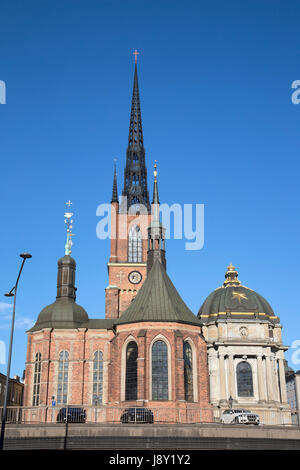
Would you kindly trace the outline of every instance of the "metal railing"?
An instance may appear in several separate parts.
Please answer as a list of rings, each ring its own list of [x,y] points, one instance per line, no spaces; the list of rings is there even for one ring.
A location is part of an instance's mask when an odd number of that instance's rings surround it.
[[[213,422],[212,408],[200,408],[190,409],[174,407],[162,408],[127,406],[102,406],[64,405],[57,407],[45,406],[29,407],[9,407],[7,413],[7,423],[31,424],[48,423],[63,423],[67,422],[72,423],[138,423],[190,423]],[[2,415],[1,408],[0,409],[0,415]]]
[[[221,423],[222,415],[222,411],[217,412],[212,410],[212,408],[200,408],[196,406],[186,407],[148,407],[101,405],[97,406],[69,405],[56,406],[54,407],[41,405],[36,407],[7,407],[6,423],[23,424],[33,424],[76,423],[103,424],[107,423],[124,424],[128,423],[161,424],[175,423],[185,424],[208,423]],[[295,426],[300,426],[300,420],[299,411],[277,410],[260,410],[255,412],[259,415],[260,425]],[[0,416],[2,420],[3,408],[0,406]]]

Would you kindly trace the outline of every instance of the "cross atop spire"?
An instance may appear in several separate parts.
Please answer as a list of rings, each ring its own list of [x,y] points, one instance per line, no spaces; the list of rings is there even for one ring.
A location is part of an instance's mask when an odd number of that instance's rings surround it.
[[[137,57],[139,54],[139,53],[136,49],[133,53],[133,54],[135,57],[135,64],[137,64]]]

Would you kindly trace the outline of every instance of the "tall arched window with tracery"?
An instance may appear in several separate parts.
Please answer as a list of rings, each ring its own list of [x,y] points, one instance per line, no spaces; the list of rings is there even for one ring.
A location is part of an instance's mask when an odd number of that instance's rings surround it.
[[[93,367],[93,405],[102,404],[103,398],[103,352],[99,350],[95,352],[94,356]]]
[[[134,341],[130,341],[127,346],[126,351],[126,381],[125,396],[125,400],[137,400],[137,365],[138,349],[137,345]]]
[[[59,355],[58,372],[58,379],[57,400],[57,404],[67,404],[68,396],[68,383],[69,361],[69,353],[66,351],[61,351]]]
[[[238,396],[241,397],[252,397],[253,395],[253,381],[252,370],[251,366],[248,362],[244,361],[241,361],[237,366],[236,370],[237,384],[237,388]]]
[[[33,400],[32,405],[34,406],[38,406],[40,402],[40,392],[41,372],[41,354],[42,353],[38,352],[35,357],[34,374],[33,395]]]
[[[128,238],[128,262],[142,262],[142,235],[139,226],[135,225],[134,224],[129,231]]]
[[[191,345],[186,340],[183,345],[184,370],[184,384],[185,400],[189,402],[193,402],[194,397],[193,396],[193,363],[192,350]]]
[[[152,349],[152,400],[168,400],[168,352],[166,342],[159,340],[153,344]]]

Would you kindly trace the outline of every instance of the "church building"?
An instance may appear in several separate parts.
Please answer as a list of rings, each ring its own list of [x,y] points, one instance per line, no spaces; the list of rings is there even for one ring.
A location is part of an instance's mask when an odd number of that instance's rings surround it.
[[[206,342],[202,334],[200,321],[190,310],[181,298],[166,271],[166,256],[164,232],[159,216],[159,200],[156,166],[154,173],[154,184],[152,205],[149,200],[138,83],[137,67],[135,63],[134,81],[123,192],[121,204],[118,199],[116,169],[114,173],[112,196],[112,224],[111,249],[108,265],[109,284],[106,290],[106,310],[104,319],[89,319],[87,312],[76,301],[75,273],[76,263],[70,255],[69,238],[66,247],[66,255],[58,260],[57,294],[55,302],[41,310],[34,326],[28,332],[28,340],[24,402],[25,407],[37,407],[36,415],[48,421],[52,419],[50,408],[53,400],[59,408],[68,405],[76,405],[92,411],[96,405],[101,407],[97,420],[104,421],[119,420],[119,413],[132,406],[151,408],[155,420],[170,422],[194,420],[212,422],[212,407],[209,400],[209,386]]]
[[[285,348],[282,344],[279,319],[265,299],[253,291],[241,285],[234,266],[228,267],[224,284],[207,297],[196,316],[183,301],[167,273],[165,232],[160,220],[157,169],[155,164],[153,196],[150,204],[148,187],[139,93],[137,67],[135,63],[133,90],[122,200],[118,198],[116,168],[114,172],[111,205],[111,242],[108,266],[108,285],[105,290],[105,318],[90,319],[84,308],[76,303],[75,271],[76,263],[71,254],[71,232],[68,228],[65,256],[58,260],[57,289],[56,300],[41,311],[35,324],[28,332],[24,403],[31,420],[52,422],[54,412],[68,405],[84,408],[87,413],[87,420],[95,422],[118,422],[125,409],[132,407],[144,407],[152,410],[155,422],[211,422],[219,418],[222,411],[231,406],[247,407],[256,412],[284,410],[286,421],[289,417],[283,363]],[[265,423],[280,418],[265,415]],[[68,211],[65,215],[69,224],[72,214]]]

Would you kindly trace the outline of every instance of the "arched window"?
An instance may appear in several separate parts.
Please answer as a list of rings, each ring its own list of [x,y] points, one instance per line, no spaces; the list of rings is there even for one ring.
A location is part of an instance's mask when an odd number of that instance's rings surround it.
[[[236,372],[237,380],[237,388],[238,396],[241,397],[249,397],[253,396],[253,385],[252,370],[251,366],[248,362],[244,361],[241,361],[237,366]]]
[[[185,400],[189,402],[193,402],[193,369],[192,350],[191,345],[186,341],[183,345],[184,370],[184,382]]]
[[[132,226],[129,232],[128,237],[128,262],[142,262],[142,236],[141,231],[139,227],[135,225],[136,226]]]
[[[33,394],[33,400],[32,405],[34,406],[38,406],[40,402],[40,392],[41,372],[41,354],[42,353],[38,352],[35,357],[34,377]]]
[[[102,351],[96,351],[94,355],[93,368],[93,405],[102,404],[103,396],[103,355]]]
[[[58,374],[58,381],[57,400],[57,404],[67,404],[68,392],[68,381],[69,359],[69,355],[67,351],[63,351],[59,353]]]
[[[168,400],[168,352],[166,342],[159,340],[153,344],[152,349],[152,400]]]
[[[126,352],[126,381],[125,396],[125,400],[137,400],[137,365],[138,349],[137,345],[133,340],[127,345]]]

